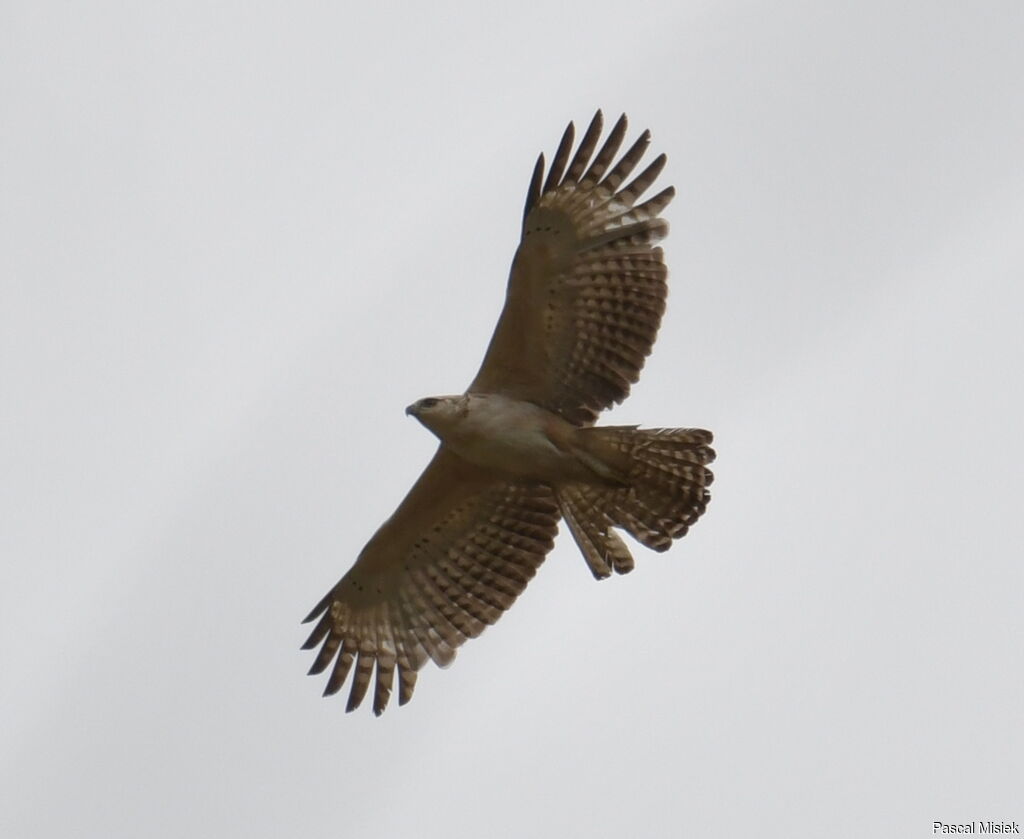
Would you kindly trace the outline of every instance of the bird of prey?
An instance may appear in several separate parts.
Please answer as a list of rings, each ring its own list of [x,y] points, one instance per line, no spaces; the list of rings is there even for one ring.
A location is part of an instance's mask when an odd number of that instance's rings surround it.
[[[615,161],[628,129],[623,114],[598,150],[603,121],[598,110],[573,154],[574,125],[568,124],[546,175],[543,153],[538,158],[527,193],[520,242],[514,258],[503,310],[479,371],[463,395],[422,398],[405,409],[441,440],[436,454],[392,516],[379,527],[351,568],[305,619],[318,622],[303,649],[322,644],[309,673],[331,670],[324,694],[335,694],[353,671],[347,711],[361,705],[376,670],[373,710],[379,716],[388,704],[397,671],[400,705],[411,699],[419,670],[430,660],[443,667],[451,663],[459,646],[495,622],[516,601],[550,550],[562,518],[596,579],[633,570],[634,558],[615,530],[620,528],[648,548],[663,552],[699,518],[709,502],[712,433],[701,429],[593,425],[601,411],[625,399],[652,348],[665,307],[667,270],[658,243],[669,229],[660,215],[675,194],[671,186],[638,204],[665,166],[663,153],[626,184],[651,140],[647,130]]]

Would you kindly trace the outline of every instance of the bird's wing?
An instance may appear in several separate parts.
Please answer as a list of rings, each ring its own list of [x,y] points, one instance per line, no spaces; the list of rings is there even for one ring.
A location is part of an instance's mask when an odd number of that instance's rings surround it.
[[[441,447],[399,507],[366,545],[353,567],[314,609],[305,621],[319,619],[304,648],[323,644],[309,673],[321,673],[335,660],[324,695],[339,691],[354,663],[354,674],[347,707],[350,712],[362,702],[376,666],[374,713],[382,713],[389,699],[396,668],[399,676],[399,702],[404,705],[412,696],[417,672],[430,658],[443,667],[453,660],[457,647],[495,622],[522,592],[553,545],[559,515],[552,491],[542,485],[512,482],[465,461]]]
[[[654,245],[667,234],[669,224],[659,216],[675,194],[670,186],[643,203],[635,203],[660,174],[667,158],[661,154],[628,184],[624,184],[649,144],[650,134],[645,130],[616,163],[615,159],[626,133],[626,115],[622,115],[594,157],[602,127],[601,111],[597,112],[570,161],[575,128],[569,123],[545,180],[543,155],[538,159],[527,197],[521,241],[513,262],[504,308],[481,367],[468,392],[499,393],[533,402],[579,424],[591,424],[600,411],[625,399],[654,343],[665,306],[667,273],[661,249]]]

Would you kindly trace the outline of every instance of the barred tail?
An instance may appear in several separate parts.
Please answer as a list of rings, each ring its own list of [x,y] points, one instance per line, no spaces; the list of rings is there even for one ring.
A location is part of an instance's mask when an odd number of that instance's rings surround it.
[[[703,513],[710,498],[708,489],[714,477],[707,467],[715,458],[711,432],[699,429],[658,429],[640,430],[634,427],[593,427],[579,430],[580,456],[586,462],[598,465],[597,473],[614,477],[614,482],[568,483],[556,487],[556,494],[563,517],[595,577],[601,579],[615,573],[623,574],[633,569],[634,562],[628,548],[612,528],[622,528],[644,545],[657,551],[666,551],[674,539],[681,538]]]

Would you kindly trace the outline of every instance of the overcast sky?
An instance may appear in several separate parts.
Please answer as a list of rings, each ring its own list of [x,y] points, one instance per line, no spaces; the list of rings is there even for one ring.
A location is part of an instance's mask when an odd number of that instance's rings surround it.
[[[929,836],[934,821],[1024,820],[1024,713],[1021,372],[1024,355],[1024,3],[1010,2],[559,3],[540,10],[522,4],[222,3],[5,3],[0,12],[0,830],[3,837],[122,837]],[[666,555],[635,548],[636,572],[597,584],[565,533],[516,607],[444,671],[428,666],[408,707],[344,714],[344,697],[322,700],[300,622],[404,495],[436,444],[402,409],[421,396],[462,391],[476,370],[498,313],[536,153],[552,152],[568,119],[585,124],[597,106],[651,132],[679,194],[669,210],[670,302],[659,340],[638,387],[607,421],[712,428],[719,456],[708,514]]]

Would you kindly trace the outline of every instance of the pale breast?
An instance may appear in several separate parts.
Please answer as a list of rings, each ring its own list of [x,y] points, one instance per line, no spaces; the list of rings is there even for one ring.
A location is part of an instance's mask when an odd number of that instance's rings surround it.
[[[496,395],[470,395],[469,410],[443,436],[445,443],[461,456],[475,463],[514,474],[545,480],[564,479],[568,470],[575,471],[575,458],[560,449],[553,443],[549,433],[551,422],[559,419],[534,404]]]

